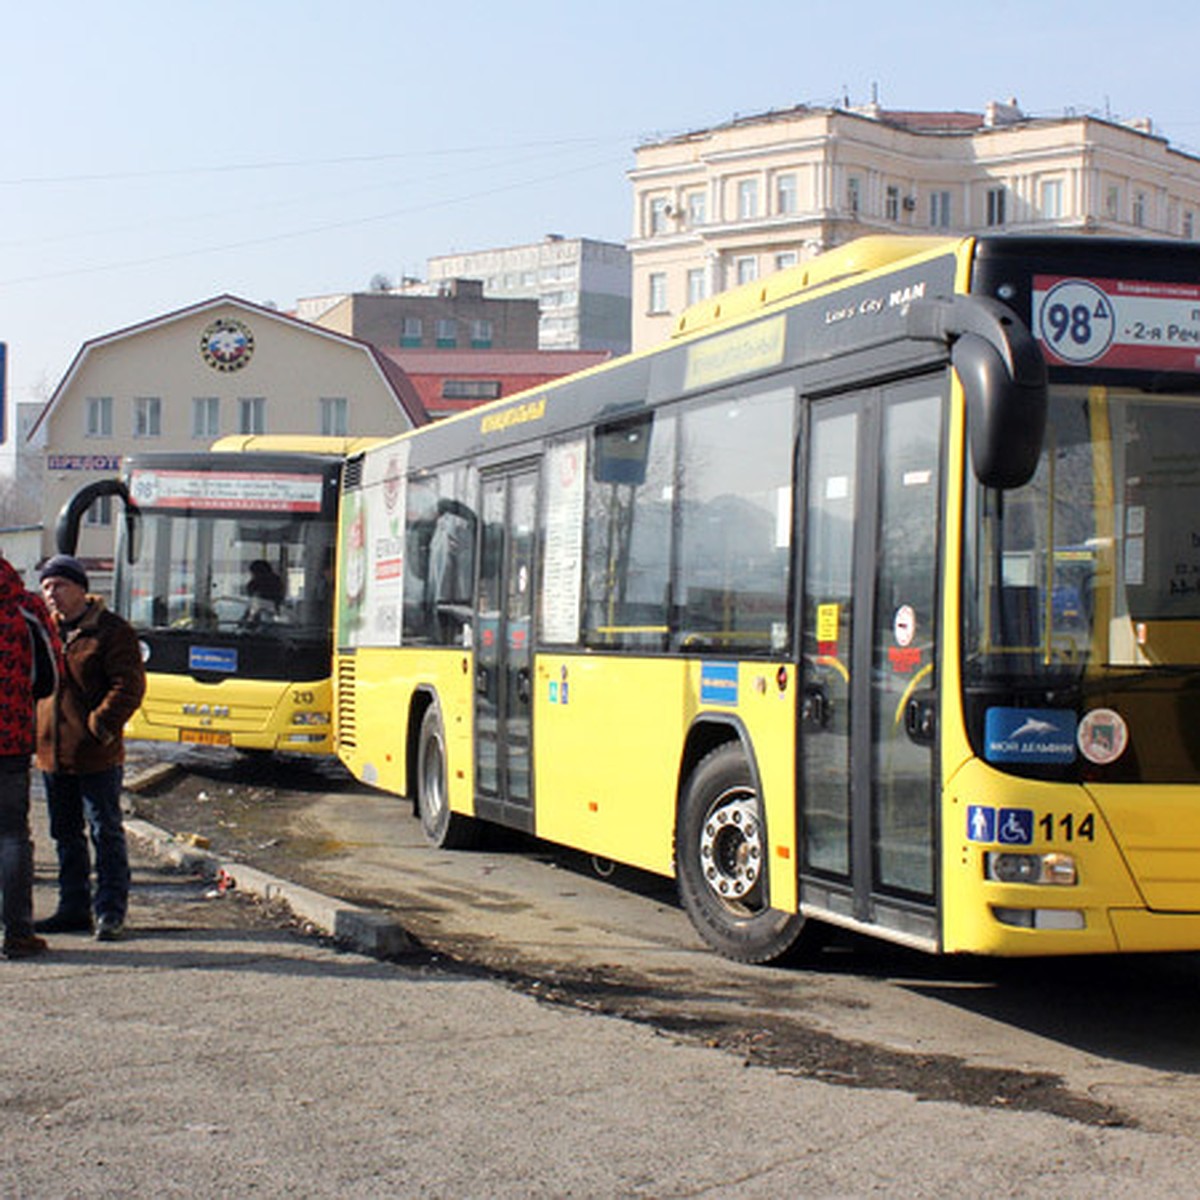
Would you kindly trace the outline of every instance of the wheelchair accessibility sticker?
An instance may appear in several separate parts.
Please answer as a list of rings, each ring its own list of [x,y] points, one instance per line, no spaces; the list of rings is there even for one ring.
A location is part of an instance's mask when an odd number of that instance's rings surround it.
[[[1005,845],[1030,845],[1033,839],[1034,825],[1034,810],[1019,808],[997,808],[983,805],[969,805],[967,811],[967,838],[973,842],[999,843]]]

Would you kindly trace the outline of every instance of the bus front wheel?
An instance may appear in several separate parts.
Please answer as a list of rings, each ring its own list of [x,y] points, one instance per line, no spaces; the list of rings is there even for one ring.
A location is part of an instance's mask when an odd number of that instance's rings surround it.
[[[769,908],[766,888],[767,842],[760,801],[749,764],[739,743],[728,743],[707,754],[696,767],[686,785],[679,812],[676,833],[676,875],[681,902],[703,940],[723,956],[746,963],[769,963],[792,957],[814,942],[815,931],[803,916]]]
[[[477,825],[473,819],[452,812],[449,805],[446,749],[444,732],[439,710],[436,705],[431,705],[424,714],[419,733],[417,768],[417,811],[426,840],[435,847],[449,849],[467,848],[476,843]]]

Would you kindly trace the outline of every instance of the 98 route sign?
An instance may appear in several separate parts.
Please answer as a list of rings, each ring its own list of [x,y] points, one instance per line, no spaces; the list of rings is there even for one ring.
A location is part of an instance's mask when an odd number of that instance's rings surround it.
[[[1188,284],[1041,275],[1033,279],[1033,330],[1051,365],[1141,368],[1162,371],[1189,371],[1200,368],[1200,286]]]

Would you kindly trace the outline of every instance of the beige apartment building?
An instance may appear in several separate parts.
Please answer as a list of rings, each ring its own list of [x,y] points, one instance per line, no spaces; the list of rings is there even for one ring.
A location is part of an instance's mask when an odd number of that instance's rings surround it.
[[[54,553],[54,526],[63,505],[84,483],[121,474],[129,455],[150,452],[204,450],[216,439],[230,434],[391,435],[427,420],[414,387],[399,368],[372,346],[227,294],[85,342],[25,439],[42,457],[42,557]],[[107,497],[95,502],[86,514],[77,551],[101,592],[108,586],[119,507]]]
[[[1092,116],[1028,117],[1012,102],[989,104],[984,113],[888,111],[874,104],[861,109],[799,107],[755,116],[638,147],[633,171],[634,233],[629,245],[633,267],[633,349],[643,349],[668,337],[681,312],[691,303],[797,263],[859,236],[881,233],[1029,233],[1056,230],[1121,236],[1195,238],[1200,207],[1200,159],[1173,148],[1144,121],[1124,123]]]

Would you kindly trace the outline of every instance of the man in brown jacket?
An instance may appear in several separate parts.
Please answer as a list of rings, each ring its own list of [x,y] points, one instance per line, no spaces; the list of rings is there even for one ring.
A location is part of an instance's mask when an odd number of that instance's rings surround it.
[[[36,924],[40,932],[85,932],[91,930],[94,907],[96,939],[110,942],[122,937],[128,902],[130,875],[120,800],[124,758],[123,727],[141,702],[145,688],[145,672],[135,631],[124,619],[106,609],[101,597],[89,594],[86,570],[76,558],[61,554],[50,559],[40,571],[42,590],[63,644],[64,672],[55,695],[38,703],[37,764],[43,770],[51,828],[59,861],[59,892],[57,912]],[[97,868],[94,902],[90,885],[89,834]]]

